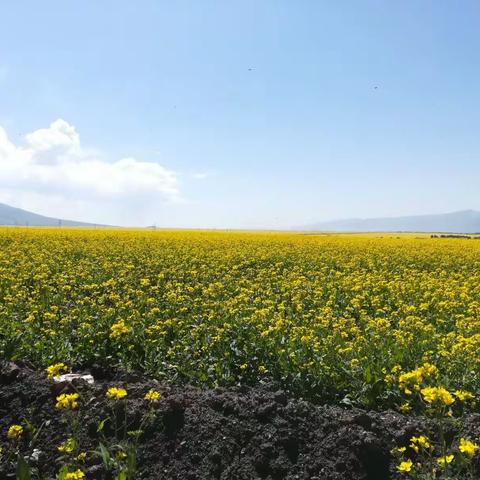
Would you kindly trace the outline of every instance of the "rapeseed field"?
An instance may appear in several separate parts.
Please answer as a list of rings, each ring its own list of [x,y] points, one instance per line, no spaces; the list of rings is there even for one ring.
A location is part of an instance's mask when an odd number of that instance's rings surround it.
[[[40,368],[83,370],[95,365],[126,371],[141,371],[164,382],[187,382],[205,386],[244,384],[275,380],[293,392],[314,400],[379,408],[394,407],[406,413],[439,403],[455,413],[477,409],[474,393],[480,389],[480,241],[408,235],[318,235],[291,233],[1,228],[0,233],[0,355],[11,360],[25,360]]]

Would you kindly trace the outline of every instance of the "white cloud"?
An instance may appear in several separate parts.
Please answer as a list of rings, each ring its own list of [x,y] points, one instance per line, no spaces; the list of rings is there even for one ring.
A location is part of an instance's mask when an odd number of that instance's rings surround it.
[[[177,174],[155,162],[140,161],[133,158],[123,158],[114,162],[108,162],[98,153],[87,150],[82,147],[79,136],[74,126],[59,118],[47,128],[40,129],[25,135],[25,145],[19,146],[10,141],[4,129],[0,126],[0,201],[9,202],[17,206],[48,215],[58,216],[79,217],[84,220],[108,223],[119,223],[140,224],[144,221],[148,222],[158,206],[167,203],[176,202],[181,199]]]
[[[198,180],[202,180],[215,176],[215,173],[211,172],[196,172],[198,173],[193,173],[192,176],[193,178]]]
[[[50,127],[40,129],[26,135],[25,138],[27,142],[34,151],[46,151],[61,148],[69,151],[80,148],[80,140],[74,126],[61,119],[59,119],[51,123]]]

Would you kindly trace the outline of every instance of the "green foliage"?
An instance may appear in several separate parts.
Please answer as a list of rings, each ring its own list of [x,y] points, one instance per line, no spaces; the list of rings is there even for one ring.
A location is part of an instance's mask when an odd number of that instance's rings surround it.
[[[31,480],[31,477],[30,468],[28,464],[23,456],[19,454],[17,459],[16,474],[16,479],[19,480]]]

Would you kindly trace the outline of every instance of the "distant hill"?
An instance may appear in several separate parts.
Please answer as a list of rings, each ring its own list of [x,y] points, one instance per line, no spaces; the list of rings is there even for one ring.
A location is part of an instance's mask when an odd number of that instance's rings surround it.
[[[315,231],[361,232],[424,232],[459,233],[480,233],[480,212],[472,210],[467,210],[444,214],[426,215],[363,219],[351,219],[317,223],[311,225],[305,226],[300,230]]]
[[[17,226],[83,226],[87,227],[96,225],[88,223],[54,218],[41,215],[0,203],[0,225]]]

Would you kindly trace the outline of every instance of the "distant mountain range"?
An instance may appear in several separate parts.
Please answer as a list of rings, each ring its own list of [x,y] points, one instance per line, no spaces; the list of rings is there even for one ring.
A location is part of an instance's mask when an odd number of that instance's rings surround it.
[[[41,215],[0,203],[0,225],[17,226],[78,226],[91,227],[96,225],[90,223],[80,222],[49,217]]]
[[[444,233],[480,233],[480,212],[472,210],[467,210],[443,214],[361,219],[348,219],[317,223],[301,227],[296,230],[311,231],[356,232],[421,232]],[[0,225],[15,226],[77,226],[81,227],[106,226],[91,223],[81,222],[44,216],[25,210],[0,203]]]
[[[363,219],[349,219],[318,223],[302,227],[301,230],[312,231],[358,232],[427,232],[450,233],[480,233],[480,212],[472,210],[466,210],[451,213],[443,214],[394,217]]]

